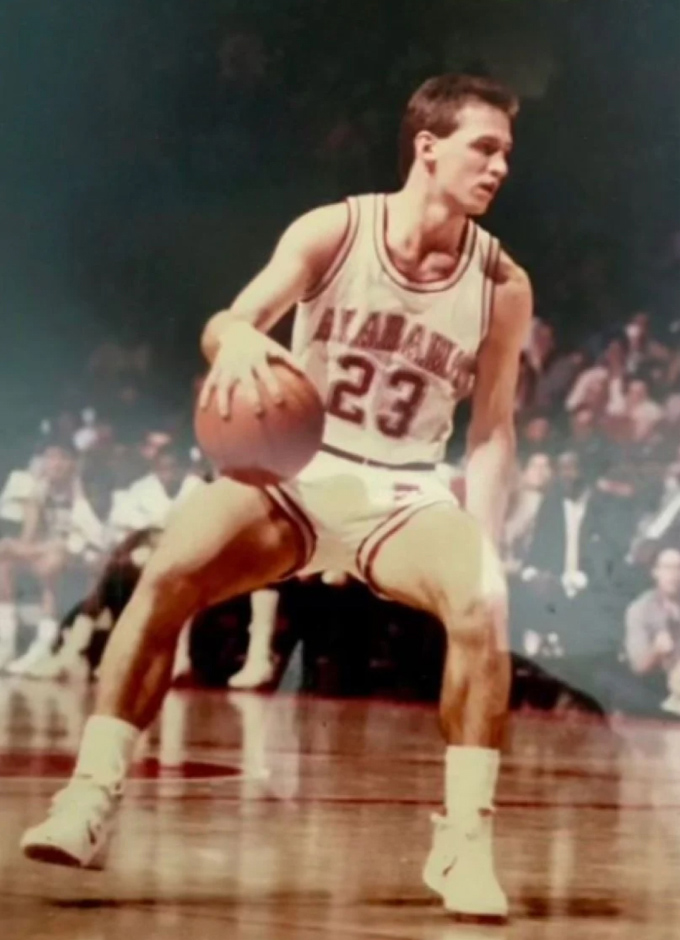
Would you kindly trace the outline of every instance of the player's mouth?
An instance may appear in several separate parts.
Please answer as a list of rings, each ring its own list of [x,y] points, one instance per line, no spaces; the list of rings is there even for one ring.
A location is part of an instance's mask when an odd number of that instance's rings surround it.
[[[497,184],[489,182],[483,182],[479,184],[475,188],[483,192],[490,197],[494,197],[498,189]]]

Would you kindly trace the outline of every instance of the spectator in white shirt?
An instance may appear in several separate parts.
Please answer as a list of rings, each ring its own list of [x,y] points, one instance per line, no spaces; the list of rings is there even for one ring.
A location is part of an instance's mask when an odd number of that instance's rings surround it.
[[[655,587],[645,592],[630,605],[626,613],[626,654],[632,670],[637,674],[647,678],[647,688],[654,693],[658,704],[665,700],[666,709],[680,713],[680,550],[669,548],[660,552],[652,572]]]
[[[170,443],[160,448],[152,462],[152,472],[131,485],[127,495],[128,503],[127,507],[128,531],[147,528],[164,529],[169,514],[173,507],[184,499],[194,488],[202,483],[201,478],[191,471],[188,465],[188,461],[177,447]]]
[[[625,394],[621,399],[609,403],[607,413],[610,417],[626,419],[629,427],[629,439],[637,443],[646,441],[664,418],[664,412],[662,407],[650,397],[648,385],[644,379],[635,377],[627,380]]]
[[[40,479],[24,507],[21,533],[18,538],[7,538],[0,541],[0,667],[19,674],[27,664],[40,657],[49,649],[56,638],[58,628],[57,589],[67,567],[69,556],[68,544],[72,529],[73,510],[80,491],[75,452],[69,444],[54,443],[47,446],[40,459]],[[41,612],[36,638],[27,651],[19,660],[12,661],[16,652],[17,610],[16,578],[22,571],[30,573],[38,582]]]
[[[566,400],[566,411],[573,412],[586,406],[598,415],[612,407],[620,406],[623,395],[623,386],[625,367],[625,348],[622,340],[614,339],[609,344],[596,364],[582,372],[576,380],[573,387]]]

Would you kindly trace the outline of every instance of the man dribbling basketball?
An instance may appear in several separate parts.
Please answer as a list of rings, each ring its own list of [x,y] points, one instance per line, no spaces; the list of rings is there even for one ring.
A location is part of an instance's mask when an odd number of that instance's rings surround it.
[[[73,778],[57,798],[47,821],[25,833],[21,846],[30,858],[85,867],[101,866],[136,741],[158,710],[170,680],[176,641],[184,621],[200,608],[298,573],[338,568],[365,581],[379,594],[436,615],[445,627],[448,647],[441,699],[441,723],[446,743],[445,816],[435,818],[435,838],[423,876],[453,914],[498,918],[507,916],[507,901],[494,872],[491,819],[510,676],[506,634],[506,588],[494,546],[505,509],[505,489],[514,457],[513,409],[519,358],[532,313],[529,278],[472,219],[484,213],[505,178],[517,105],[512,93],[487,80],[446,75],[427,81],[410,100],[402,126],[403,189],[393,194],[364,196],[312,211],[294,222],[281,239],[268,265],[226,310],[208,321],[202,347],[211,365],[202,404],[213,394],[224,412],[238,382],[258,409],[258,379],[281,401],[270,360],[282,350],[265,335],[294,303],[298,304],[292,354],[326,401],[324,447],[296,479],[260,490],[223,478],[195,493],[171,522],[114,634],[103,661],[95,714],[88,720]],[[454,406],[469,390],[474,380],[464,513],[434,471],[450,436]]]

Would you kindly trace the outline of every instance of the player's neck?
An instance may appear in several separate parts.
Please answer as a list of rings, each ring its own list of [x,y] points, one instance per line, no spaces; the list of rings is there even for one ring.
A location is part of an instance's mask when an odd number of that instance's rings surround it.
[[[426,186],[411,181],[403,189],[386,197],[389,221],[389,241],[395,247],[409,249],[423,255],[433,251],[450,251],[452,246],[460,243],[468,219],[464,213],[452,210],[451,205]]]

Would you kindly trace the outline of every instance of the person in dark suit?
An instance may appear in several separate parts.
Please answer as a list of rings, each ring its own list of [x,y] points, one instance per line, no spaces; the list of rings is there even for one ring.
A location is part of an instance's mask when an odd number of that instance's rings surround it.
[[[577,689],[599,697],[598,673],[602,664],[616,661],[620,636],[619,626],[626,598],[624,589],[626,574],[625,557],[633,529],[633,502],[593,479],[585,470],[577,452],[567,451],[558,456],[555,481],[538,511],[533,537],[522,572],[512,589],[514,620],[516,627],[515,640],[527,655],[540,658],[549,657],[549,669]]]

